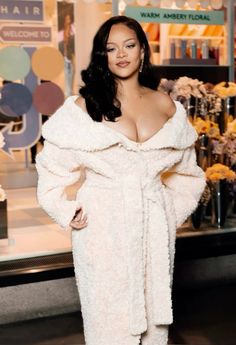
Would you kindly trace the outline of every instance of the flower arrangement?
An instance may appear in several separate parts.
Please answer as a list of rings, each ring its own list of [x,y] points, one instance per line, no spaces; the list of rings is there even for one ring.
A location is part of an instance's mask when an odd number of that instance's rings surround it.
[[[212,166],[206,169],[206,176],[207,180],[213,182],[217,182],[221,180],[234,181],[236,178],[236,173],[227,166],[219,163],[217,163]]]
[[[1,185],[0,186],[0,202],[2,202],[6,200],[6,194]]]
[[[181,77],[176,80],[173,80],[161,79],[158,90],[168,94],[175,100],[177,100],[180,96],[186,98],[184,99],[189,99],[191,96],[200,98],[204,95],[206,94],[206,90],[202,82],[197,79],[194,79],[186,77]]]
[[[186,77],[180,77],[176,82],[173,89],[172,94],[172,95],[176,97],[179,95],[183,96],[187,99],[188,99],[192,96],[197,98],[201,98],[206,94],[206,90],[204,87],[203,82],[199,81],[198,79],[194,79]]]
[[[207,205],[211,198],[211,190],[208,184],[207,183],[203,192],[199,203],[200,203],[204,206],[208,206]]]
[[[224,98],[231,97],[235,97],[236,95],[236,83],[232,82],[222,82],[218,84],[213,88],[214,93],[215,93],[220,97],[224,99]]]
[[[199,112],[204,115],[208,114],[213,115],[217,114],[222,111],[222,104],[221,99],[218,94],[214,92],[214,85],[210,83],[205,84],[197,79],[194,79],[186,77],[181,77],[176,80],[169,80],[162,78],[159,85],[158,90],[168,94],[175,100],[180,100],[183,104],[186,100],[190,100],[191,97],[195,97],[198,101],[198,106],[196,107],[200,109],[195,109],[195,112]]]
[[[221,136],[221,135],[213,137],[211,137],[212,139],[211,144],[212,142],[212,153],[221,156],[221,162],[226,161],[227,161],[229,165],[233,166],[236,162],[236,120],[232,120],[229,116],[229,119],[226,132]]]
[[[231,121],[230,120],[231,120],[230,118],[228,122],[227,125],[227,129],[225,133],[226,136],[229,136],[236,137],[236,119]]]
[[[196,130],[199,135],[203,134],[207,134],[210,138],[220,138],[220,132],[218,124],[213,121],[209,120],[203,120],[202,118],[198,117],[194,120],[193,124]]]

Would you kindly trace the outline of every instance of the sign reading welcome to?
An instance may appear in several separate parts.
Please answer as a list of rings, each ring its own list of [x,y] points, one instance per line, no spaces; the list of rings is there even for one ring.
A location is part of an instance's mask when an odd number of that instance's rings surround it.
[[[145,7],[127,6],[125,11],[125,15],[133,18],[141,22],[155,22],[164,23],[187,24],[194,24],[223,25],[224,23],[224,11],[200,11],[182,10],[162,9],[154,7]]]
[[[51,42],[52,36],[52,31],[51,27],[47,26],[23,26],[25,25],[13,26],[7,25],[0,28],[0,39],[4,42],[18,42],[25,43],[32,42],[36,43]]]
[[[22,0],[24,1],[14,0],[1,0],[0,3],[0,20],[4,20],[6,21],[10,20],[17,21],[43,21],[43,1],[38,0],[28,1]]]

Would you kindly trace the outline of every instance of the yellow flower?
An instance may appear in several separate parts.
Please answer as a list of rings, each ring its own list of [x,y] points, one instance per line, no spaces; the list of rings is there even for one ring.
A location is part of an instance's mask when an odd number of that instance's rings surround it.
[[[209,124],[208,122],[201,119],[202,118],[197,118],[194,124],[194,126],[198,134],[207,133],[207,132],[209,128]]]
[[[209,180],[214,181],[218,181],[222,179],[232,180],[236,179],[236,175],[234,171],[233,171],[228,167],[222,164],[218,163],[216,163],[211,167],[207,168],[206,173],[206,178]]]
[[[208,134],[210,138],[214,138],[219,139],[220,137],[220,131],[218,127],[213,127],[208,130]]]
[[[209,135],[209,137],[214,138],[218,138],[220,137],[220,133],[218,124],[213,121],[209,120],[203,120],[202,118],[198,117],[197,117],[193,124],[198,134],[202,134],[205,133]]]
[[[236,119],[231,122],[228,122],[227,125],[227,129],[226,134],[236,134]]]
[[[228,117],[228,123],[231,123],[234,119],[233,115],[230,114]]]
[[[222,177],[220,173],[213,173],[210,175],[206,177],[212,181],[217,181],[221,179]]]
[[[213,88],[213,90],[219,97],[223,98],[232,97],[236,96],[236,84],[232,82],[228,82],[228,86],[226,88],[226,82],[222,82],[218,84]]]

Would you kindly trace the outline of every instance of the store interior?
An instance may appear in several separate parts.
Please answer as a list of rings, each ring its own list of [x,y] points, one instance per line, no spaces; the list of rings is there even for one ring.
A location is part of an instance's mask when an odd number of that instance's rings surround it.
[[[37,200],[37,173],[35,167],[35,154],[42,150],[41,126],[60,106],[68,96],[77,94],[81,83],[81,72],[88,64],[94,34],[102,22],[113,15],[124,14],[132,16],[141,22],[150,44],[153,73],[160,82],[159,89],[184,104],[189,118],[197,131],[196,151],[198,163],[206,173],[208,183],[197,209],[177,231],[176,254],[176,290],[181,291],[192,290],[191,284],[198,289],[235,283],[236,237],[236,86],[235,82],[236,40],[235,23],[236,5],[233,0],[176,0],[98,1],[94,0],[40,1],[28,1],[27,8],[13,0],[5,1],[0,11],[0,152],[0,288],[49,280],[51,273],[55,280],[73,276],[71,249],[71,230],[63,231],[40,207]],[[15,313],[13,318],[3,322],[24,320],[24,316]],[[65,41],[68,45],[65,53]],[[188,341],[183,344],[194,344]],[[69,192],[74,192],[73,186]]]

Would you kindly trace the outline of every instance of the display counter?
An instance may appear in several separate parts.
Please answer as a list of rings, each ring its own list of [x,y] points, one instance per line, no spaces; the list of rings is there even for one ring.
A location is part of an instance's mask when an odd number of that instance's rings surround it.
[[[229,222],[224,229],[202,228],[201,231],[193,231],[185,227],[180,229],[177,234],[176,249],[176,270],[175,279],[178,280],[178,275],[182,275],[183,270],[182,265],[186,269],[191,263],[196,262],[205,262],[205,269],[207,261],[212,259],[223,260],[236,256],[236,225],[234,228]],[[74,276],[73,261],[71,252],[23,259],[0,262],[0,287],[12,286],[13,285],[24,284],[41,281],[59,279]],[[218,271],[219,266],[215,268],[218,272],[218,276],[219,280],[227,280],[227,269],[223,272]],[[212,267],[209,271],[204,273],[205,280],[209,280],[208,274],[212,277]],[[236,279],[236,272],[230,273],[231,279]],[[183,285],[180,279],[178,284]],[[191,277],[195,274],[192,270]]]

